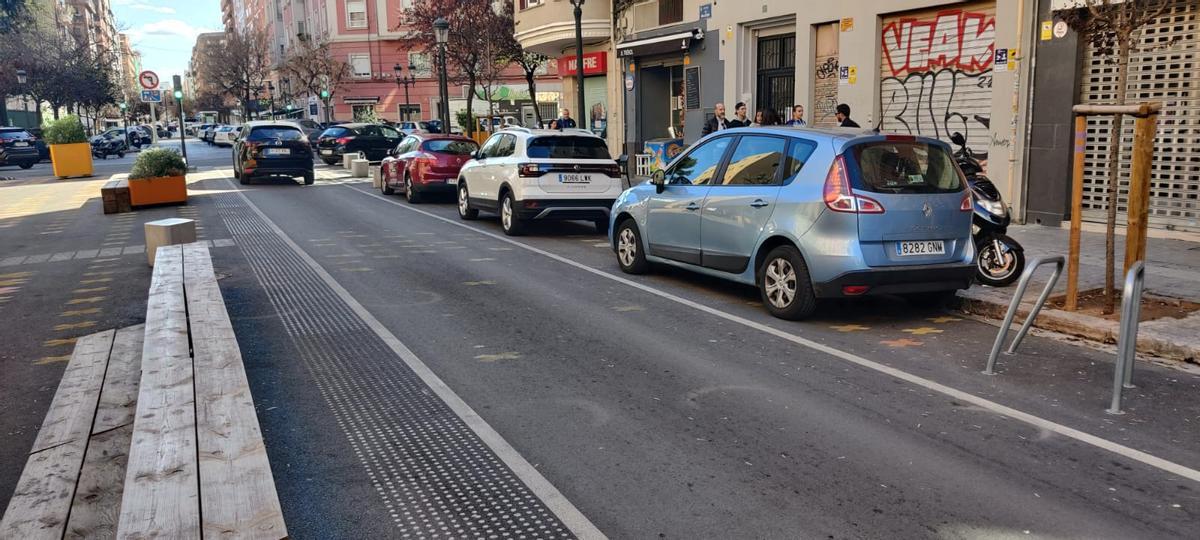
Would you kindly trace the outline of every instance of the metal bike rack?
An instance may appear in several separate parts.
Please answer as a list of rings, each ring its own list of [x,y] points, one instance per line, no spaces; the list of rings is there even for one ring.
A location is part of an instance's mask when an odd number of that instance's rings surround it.
[[[1110,408],[1105,412],[1116,415],[1124,414],[1121,408],[1122,388],[1135,388],[1131,381],[1136,352],[1136,346],[1140,315],[1141,301],[1144,286],[1145,266],[1143,261],[1136,261],[1127,273],[1124,285],[1119,335],[1117,349],[1117,360],[1114,370],[1113,390]]]
[[[1017,313],[1019,306],[1033,274],[1042,265],[1054,263],[1056,267],[1053,274],[1006,353],[1012,356],[1028,332],[1034,320],[1049,297],[1061,274],[1065,263],[1065,258],[1061,255],[1051,257],[1039,257],[1030,262],[1020,278],[1016,292],[1011,302],[989,356],[986,367],[983,373],[989,375],[995,375],[994,367],[1004,340]]]

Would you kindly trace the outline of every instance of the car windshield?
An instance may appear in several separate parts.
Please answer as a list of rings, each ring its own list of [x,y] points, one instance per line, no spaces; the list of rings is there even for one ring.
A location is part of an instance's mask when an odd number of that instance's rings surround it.
[[[336,127],[332,127],[325,130],[321,135],[321,137],[337,137],[341,136],[347,132],[346,128]]]
[[[307,129],[320,129],[320,126],[313,121],[309,120],[301,120],[297,123],[303,127]]]
[[[549,136],[530,139],[528,143],[527,153],[530,158],[577,159],[611,159],[605,141],[599,138],[582,136]]]
[[[27,132],[18,130],[13,130],[11,131],[0,131],[0,139],[8,140],[21,139],[29,138],[30,136]]]
[[[424,145],[424,149],[431,152],[453,155],[470,155],[478,150],[478,145],[474,141],[454,140],[436,140],[427,141]]]
[[[279,127],[272,126],[268,127],[257,127],[253,129],[245,140],[252,141],[265,141],[270,140],[293,141],[301,140],[304,138],[303,134],[299,129],[288,127]]]
[[[854,146],[852,153],[860,173],[855,180],[855,187],[878,193],[947,193],[961,191],[962,181],[949,153],[942,146],[918,142],[881,141]]]
[[[393,128],[386,126],[378,126],[379,132],[381,136],[394,139],[397,138],[401,138],[401,134]]]

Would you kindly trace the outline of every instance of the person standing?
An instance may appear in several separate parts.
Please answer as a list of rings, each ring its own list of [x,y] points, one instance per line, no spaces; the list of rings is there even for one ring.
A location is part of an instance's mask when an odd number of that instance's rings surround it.
[[[785,124],[786,126],[799,127],[803,127],[807,125],[803,118],[804,114],[804,107],[801,105],[794,105],[792,109],[792,116]]]
[[[743,102],[738,102],[735,107],[735,118],[729,122],[728,128],[747,127],[751,125],[750,119],[747,116],[747,105]]]
[[[569,109],[563,108],[561,111],[561,116],[556,120],[558,129],[569,129],[578,127],[575,120],[571,118]]]
[[[780,117],[773,108],[769,107],[761,111],[761,118],[758,122],[758,125],[763,126],[777,126],[781,124]]]
[[[842,103],[836,106],[836,117],[839,122],[839,127],[860,128],[859,124],[850,118],[851,110],[848,104]]]
[[[714,132],[730,128],[725,117],[726,113],[725,107],[722,102],[714,104],[714,116],[706,121],[702,129],[702,136],[708,135]]]

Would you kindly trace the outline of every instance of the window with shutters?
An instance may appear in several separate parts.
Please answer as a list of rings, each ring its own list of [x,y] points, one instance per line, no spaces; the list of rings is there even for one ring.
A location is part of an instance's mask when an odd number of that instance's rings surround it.
[[[345,4],[346,10],[346,22],[347,28],[367,28],[367,17],[366,4],[365,0],[346,0]]]
[[[666,25],[681,22],[683,14],[683,0],[659,0],[659,25]]]
[[[544,0],[519,0],[518,5],[519,9],[523,10],[543,4]]]
[[[367,78],[371,76],[371,63],[369,53],[353,53],[349,55],[348,61],[353,77],[360,78]]]

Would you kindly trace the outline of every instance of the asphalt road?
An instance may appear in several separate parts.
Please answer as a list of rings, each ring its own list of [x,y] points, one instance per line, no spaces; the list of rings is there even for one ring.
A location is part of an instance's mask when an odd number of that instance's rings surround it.
[[[1200,510],[1200,483],[1163,468],[1200,469],[1200,377],[1188,372],[1140,363],[1124,416],[1105,415],[1112,353],[1034,336],[990,378],[979,373],[997,328],[943,312],[918,310],[893,297],[823,305],[814,319],[799,324],[776,320],[765,313],[754,290],[669,269],[638,277],[621,275],[604,239],[583,223],[548,224],[515,241],[502,237],[495,219],[460,223],[450,201],[413,207],[321,168],[323,177],[309,188],[281,181],[242,187],[214,172],[193,184],[189,206],[213,238],[230,236],[235,246],[214,252],[214,262],[245,360],[289,530],[296,538],[427,536],[438,530],[418,516],[454,514],[460,502],[490,484],[472,484],[467,493],[437,494],[433,510],[411,492],[437,488],[424,472],[478,459],[470,438],[415,454],[407,445],[429,440],[419,427],[446,421],[450,414],[429,398],[447,399],[438,386],[414,384],[415,358],[510,446],[488,444],[496,455],[533,466],[521,479],[543,479],[604,534],[614,538],[806,538],[1033,537],[1139,538],[1194,537]],[[14,463],[34,437],[27,424],[39,407],[25,406],[23,431],[0,446],[0,497],[7,497],[21,465]],[[40,339],[40,324],[0,329],[4,341],[21,334],[28,345],[4,354],[5,370],[25,362]],[[27,395],[52,393],[56,374],[43,366],[18,372]],[[58,276],[24,285],[57,302]],[[0,232],[0,250],[30,231],[25,222]],[[32,302],[0,306],[5,318],[39,306]],[[535,487],[536,498],[557,512],[565,506]],[[387,336],[398,338],[401,349],[372,345]],[[528,500],[530,520],[545,513],[536,501]],[[98,326],[137,323],[127,316]],[[144,291],[121,301],[144,303]]]

